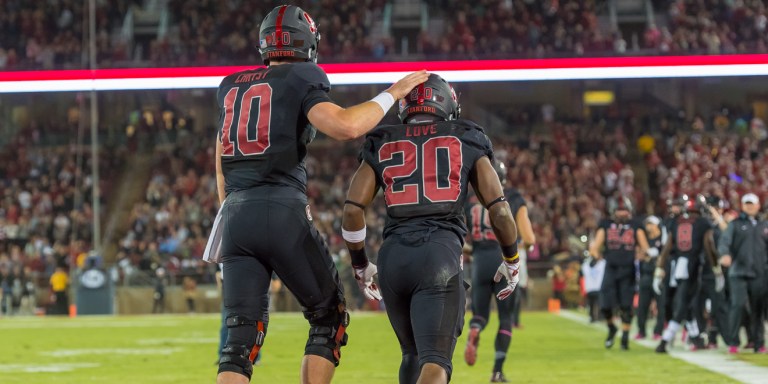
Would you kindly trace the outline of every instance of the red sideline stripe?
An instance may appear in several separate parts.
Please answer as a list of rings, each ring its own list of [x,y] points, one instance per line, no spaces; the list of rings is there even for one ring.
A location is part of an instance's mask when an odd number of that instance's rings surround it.
[[[587,58],[502,60],[453,61],[358,63],[328,64],[319,65],[329,74],[346,73],[408,72],[424,69],[431,71],[487,70],[543,69],[566,68],[590,68],[680,66],[732,65],[747,64],[768,64],[768,54],[748,55],[682,56]],[[233,73],[258,67],[253,66],[186,67],[172,68],[138,68],[83,70],[60,70],[0,72],[0,81],[110,79],[145,78],[226,76]]]

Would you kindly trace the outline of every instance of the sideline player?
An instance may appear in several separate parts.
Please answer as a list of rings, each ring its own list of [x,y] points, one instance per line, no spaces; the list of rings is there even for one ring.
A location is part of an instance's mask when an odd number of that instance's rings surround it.
[[[269,287],[273,270],[299,301],[310,328],[301,368],[301,383],[329,383],[340,359],[340,347],[346,343],[345,329],[349,319],[338,274],[324,242],[312,222],[306,194],[307,175],[304,163],[308,145],[315,133],[315,128],[337,140],[357,138],[374,128],[394,102],[429,77],[425,70],[410,74],[370,101],[348,108],[343,108],[333,103],[328,95],[330,85],[326,75],[315,63],[320,35],[310,15],[295,6],[282,5],[275,8],[265,17],[260,29],[260,53],[266,66],[231,74],[223,80],[218,91],[218,102],[221,112],[216,148],[217,183],[222,227],[214,228],[211,239],[220,237],[220,255],[224,276],[224,303],[227,314],[228,335],[219,366],[218,383],[248,383],[252,374],[252,363],[264,341],[268,323]]]
[[[635,262],[637,248],[644,255],[648,249],[648,244],[645,232],[638,223],[632,221],[632,205],[627,197],[621,196],[616,200],[609,200],[609,211],[612,219],[603,220],[600,224],[590,251],[591,256],[597,259],[606,258],[606,266],[599,298],[601,310],[608,326],[608,335],[605,341],[605,348],[611,348],[614,344],[614,338],[618,329],[613,323],[614,309],[619,309],[622,327],[621,349],[629,350],[629,332],[632,321],[632,307],[635,290],[636,278]],[[606,250],[601,252],[604,245]]]
[[[384,242],[379,252],[379,283],[389,319],[399,341],[403,355],[399,375],[400,384],[446,383],[450,380],[452,369],[451,357],[463,325],[465,293],[461,263],[463,239],[467,232],[463,211],[470,182],[478,198],[489,211],[489,220],[501,247],[504,259],[494,277],[499,282],[503,274],[508,277],[506,286],[497,296],[502,299],[510,297],[518,282],[519,261],[515,223],[492,163],[492,149],[490,141],[479,126],[467,120],[458,120],[459,110],[455,94],[447,82],[435,74],[400,101],[399,117],[405,124],[380,127],[367,135],[361,155],[361,165],[352,179],[344,209],[343,236],[349,249],[358,284],[368,297],[378,297],[379,292],[373,280],[378,268],[367,260],[364,249],[365,227],[364,209],[373,199],[379,187],[383,188],[387,212],[387,223],[384,230]]]
[[[674,270],[670,271],[670,278],[675,280],[677,287],[672,298],[672,317],[663,333],[661,342],[656,349],[656,353],[666,353],[668,344],[672,341],[684,320],[694,350],[705,348],[696,315],[695,310],[698,306],[698,299],[700,284],[700,272],[702,261],[702,253],[710,260],[717,283],[717,292],[722,291],[724,280],[718,261],[710,223],[699,213],[706,208],[683,195],[682,214],[677,216],[672,223],[668,241],[659,257],[655,274],[654,289],[660,286],[659,280],[665,277],[665,267],[670,256],[674,252],[676,259]],[[661,290],[657,290],[657,294],[661,294]]]
[[[649,246],[645,259],[640,262],[640,276],[638,297],[637,319],[638,333],[634,339],[641,340],[646,338],[646,323],[648,319],[651,302],[655,301],[659,313],[661,313],[661,304],[660,295],[657,295],[653,289],[652,284],[655,270],[657,263],[657,258],[667,241],[667,235],[666,228],[661,225],[661,220],[655,216],[650,216],[644,220],[645,229]],[[654,337],[660,337],[663,330],[664,322],[661,317],[657,317],[657,321],[654,330]]]
[[[472,245],[471,296],[473,317],[470,321],[470,328],[465,353],[465,362],[472,367],[476,361],[480,334],[487,324],[490,314],[490,299],[507,286],[501,282],[494,282],[494,274],[502,260],[502,252],[490,222],[488,212],[479,201],[468,204],[466,211],[467,224],[470,228],[470,237]],[[511,300],[496,300],[499,322],[499,327],[495,340],[495,357],[491,382],[508,382],[503,373],[502,369],[511,340],[513,323],[514,306],[516,302],[522,300],[521,293],[522,286],[518,286],[515,291]],[[510,188],[504,192],[514,216],[519,234],[523,241],[523,250],[520,250],[522,276],[524,250],[535,243],[535,238],[529,218],[525,200],[516,189]],[[502,162],[496,161],[495,168],[502,186],[506,185],[508,171]]]

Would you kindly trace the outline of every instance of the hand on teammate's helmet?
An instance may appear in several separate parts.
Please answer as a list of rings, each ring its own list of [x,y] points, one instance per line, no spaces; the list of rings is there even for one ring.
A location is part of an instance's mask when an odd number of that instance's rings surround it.
[[[427,81],[429,77],[429,73],[425,70],[421,70],[412,73],[402,78],[386,90],[388,92],[393,96],[396,101],[405,97],[418,85]]]
[[[502,277],[507,278],[507,286],[498,293],[496,297],[500,300],[503,300],[511,296],[519,281],[519,260],[512,263],[509,263],[505,261],[501,263],[494,277],[494,282],[500,282]]]
[[[366,298],[370,300],[381,300],[382,298],[377,285],[373,280],[373,278],[377,273],[377,266],[369,261],[366,266],[361,268],[354,268],[354,275],[359,288]]]
[[[664,277],[665,273],[663,269],[657,267],[654,273],[654,277],[652,285],[654,291],[657,295],[661,295],[662,281]]]

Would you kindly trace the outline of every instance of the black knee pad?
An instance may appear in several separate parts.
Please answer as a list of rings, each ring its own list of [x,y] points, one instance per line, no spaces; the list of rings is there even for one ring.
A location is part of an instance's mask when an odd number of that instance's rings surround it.
[[[245,376],[250,380],[253,369],[253,362],[256,358],[264,341],[266,330],[266,323],[259,321],[254,321],[238,315],[234,314],[227,317],[226,324],[229,330],[227,345],[222,349],[218,372],[233,372],[241,374]]]
[[[633,314],[632,312],[632,308],[622,307],[621,310],[621,319],[622,323],[626,324],[630,324],[632,321]]]
[[[309,333],[309,337],[305,349],[305,355],[316,355],[324,358],[334,363],[337,367],[340,360],[340,348],[346,345],[348,337],[346,330],[349,324],[350,319],[344,303],[340,303],[337,307],[303,311],[304,315],[311,325]]]

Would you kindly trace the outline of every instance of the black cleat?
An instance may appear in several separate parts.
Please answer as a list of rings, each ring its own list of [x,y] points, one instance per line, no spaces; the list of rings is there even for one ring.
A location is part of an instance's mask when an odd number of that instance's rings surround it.
[[[697,337],[688,339],[690,340],[692,345],[691,347],[691,351],[695,351],[702,350],[706,349],[706,346],[704,340],[701,336],[697,336]]]
[[[493,383],[507,383],[510,381],[508,380],[507,380],[502,372],[494,372],[491,378],[490,382]]]
[[[614,339],[617,332],[617,330],[616,326],[612,325],[609,325],[609,332],[607,337],[605,341],[605,348],[608,349],[612,348],[614,344]]]
[[[629,349],[629,340],[628,333],[625,332],[622,336],[621,341],[621,350],[628,351]]]
[[[667,353],[667,347],[666,349],[667,343],[666,341],[662,340],[655,350],[656,353],[665,354]]]

